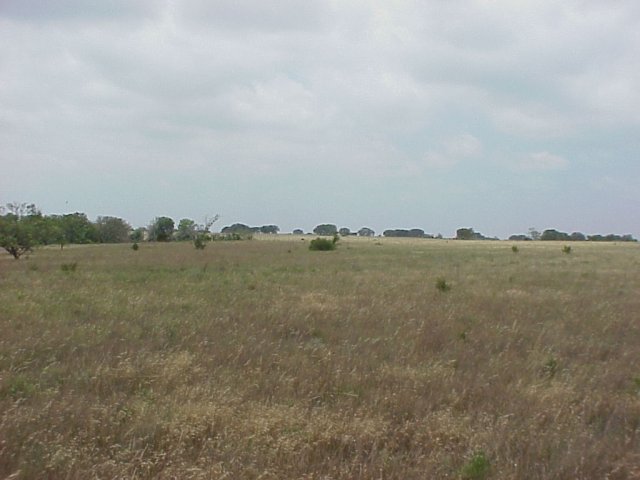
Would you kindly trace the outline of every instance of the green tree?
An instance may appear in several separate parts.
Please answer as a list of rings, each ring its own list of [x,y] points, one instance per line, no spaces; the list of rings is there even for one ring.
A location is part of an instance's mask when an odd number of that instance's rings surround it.
[[[149,227],[149,241],[167,242],[172,240],[175,225],[173,220],[169,217],[163,216],[161,217],[156,217],[153,222]]]
[[[349,236],[351,233],[350,229],[346,227],[343,227],[339,229],[339,234],[344,237]]]
[[[197,231],[197,227],[196,222],[192,220],[187,218],[182,218],[179,222],[176,233],[176,240],[181,241],[190,241],[194,239],[196,235]]]
[[[7,204],[8,213],[0,217],[0,245],[17,260],[26,253],[30,252],[37,243],[37,239],[35,226],[41,215],[34,205],[30,205],[13,203]]]
[[[320,224],[315,227],[313,231],[314,234],[324,236],[333,236],[337,234],[338,232],[336,225],[330,224]]]
[[[104,243],[124,243],[129,241],[131,226],[121,218],[108,216],[101,216],[96,219],[95,226],[97,233],[99,242]]]
[[[63,231],[64,237],[68,243],[75,244],[80,244],[93,243],[98,241],[98,233],[95,225],[90,222],[85,213],[75,212],[76,213],[63,215],[61,219],[61,227]]]
[[[372,237],[375,235],[375,231],[370,228],[366,227],[362,227],[358,232],[358,235],[361,236],[368,237]]]
[[[260,227],[260,233],[267,234],[277,234],[280,230],[278,226],[276,225],[265,225]]]

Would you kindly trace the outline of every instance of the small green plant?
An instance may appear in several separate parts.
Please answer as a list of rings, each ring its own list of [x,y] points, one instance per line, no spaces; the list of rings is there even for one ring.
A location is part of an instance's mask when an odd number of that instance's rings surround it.
[[[436,280],[436,289],[440,291],[441,292],[446,292],[450,290],[451,289],[451,285],[447,283],[445,279],[441,277]]]
[[[73,263],[62,264],[61,266],[61,270],[66,273],[75,272],[77,267],[77,262],[73,262]]]
[[[335,250],[337,241],[336,239],[330,240],[326,238],[322,238],[318,237],[310,242],[309,246],[309,250],[316,251],[326,251]]]
[[[203,235],[196,235],[196,236],[193,241],[194,245],[197,250],[203,250],[206,246],[207,238]]]
[[[514,253],[518,253],[519,251],[519,250],[518,246],[514,245],[511,248],[512,252]]]
[[[139,250],[139,246],[137,242],[134,242],[131,248],[135,251],[138,251]]]
[[[543,374],[549,378],[553,378],[556,374],[558,370],[558,363],[556,359],[552,357],[550,357],[545,363],[542,370],[543,370]]]
[[[562,252],[566,254],[570,254],[572,249],[571,246],[566,245],[562,247]]]
[[[490,470],[490,462],[486,455],[483,451],[475,452],[472,457],[462,468],[460,472],[462,479],[467,480],[481,480],[487,478]]]

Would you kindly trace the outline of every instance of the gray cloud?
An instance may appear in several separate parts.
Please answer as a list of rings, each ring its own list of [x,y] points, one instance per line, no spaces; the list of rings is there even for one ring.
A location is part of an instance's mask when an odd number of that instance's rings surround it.
[[[161,202],[143,183],[170,182],[184,216],[191,207],[189,196],[195,189],[210,203],[220,203],[224,193],[242,191],[251,198],[266,179],[287,204],[285,183],[304,182],[310,199],[327,191],[326,182],[337,177],[353,183],[353,194],[343,201],[359,204],[357,197],[374,190],[393,204],[395,196],[382,190],[400,187],[415,206],[396,204],[415,224],[441,216],[434,206],[420,206],[425,187],[438,191],[446,198],[458,192],[452,207],[472,198],[475,182],[508,192],[516,187],[510,175],[531,172],[533,178],[519,180],[522,189],[545,179],[552,195],[562,190],[561,175],[580,170],[585,182],[602,176],[602,162],[618,172],[611,177],[638,178],[636,132],[640,122],[638,4],[630,1],[506,2],[457,1],[441,2],[276,1],[113,1],[4,1],[0,5],[0,164],[6,166],[18,160],[25,164],[32,179],[10,172],[0,182],[5,201],[34,196],[34,192],[51,191],[50,209],[59,208],[67,177],[96,187],[99,177],[116,191],[128,188]],[[489,206],[503,208],[503,197],[482,192]],[[159,212],[125,210],[95,213],[152,216]],[[90,209],[112,205],[85,194]],[[505,234],[509,227],[489,222],[488,227]],[[287,210],[275,198],[270,200],[275,211]],[[202,179],[225,183],[214,188]],[[337,213],[344,210],[344,202],[331,208]],[[130,172],[128,181],[117,176],[124,171]],[[222,205],[236,212],[233,201]],[[294,211],[291,223],[301,223]]]

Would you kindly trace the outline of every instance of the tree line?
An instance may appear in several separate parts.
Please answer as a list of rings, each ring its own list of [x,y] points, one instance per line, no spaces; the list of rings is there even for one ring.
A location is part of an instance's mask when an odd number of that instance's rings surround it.
[[[204,242],[212,240],[232,240],[249,239],[255,234],[279,234],[280,228],[276,225],[251,226],[239,223],[223,227],[218,235],[210,231],[213,224],[219,219],[218,215],[207,217],[201,225],[188,218],[183,218],[176,224],[172,218],[166,216],[156,217],[148,226],[134,229],[130,224],[121,218],[112,216],[98,216],[95,221],[90,221],[86,214],[78,212],[60,215],[44,215],[34,204],[10,203],[4,207],[0,206],[0,246],[16,258],[30,251],[37,245],[58,245],[62,248],[67,244],[110,243],[153,241],[159,242],[180,241],[193,241],[197,248],[204,248]],[[531,227],[528,234],[512,235],[508,240],[517,241],[600,241],[633,242],[637,241],[630,235],[605,234],[587,235],[580,232],[567,233],[552,229],[545,230],[541,233]],[[325,223],[317,225],[313,230],[314,234],[320,236],[349,236],[372,237],[377,233],[369,227],[363,227],[356,231],[352,231],[348,228]],[[388,229],[381,234],[385,237],[431,238],[443,238],[440,234],[430,234],[419,228],[410,229]],[[499,240],[496,238],[488,238],[471,228],[461,228],[456,231],[455,240]],[[293,234],[304,235],[303,229],[294,229]]]

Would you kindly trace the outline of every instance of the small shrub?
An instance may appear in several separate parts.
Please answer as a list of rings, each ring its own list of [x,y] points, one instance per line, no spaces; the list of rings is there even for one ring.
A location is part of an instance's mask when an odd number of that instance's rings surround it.
[[[556,359],[552,357],[545,362],[545,363],[542,370],[543,370],[543,374],[549,378],[553,378],[556,374],[558,370],[558,363]]]
[[[138,251],[139,250],[139,246],[137,242],[134,242],[132,246],[132,248],[134,251]]]
[[[436,280],[436,289],[442,292],[446,292],[450,290],[451,289],[451,285],[447,283],[445,279],[441,277]]]
[[[61,266],[61,270],[64,272],[70,273],[71,272],[75,272],[77,267],[77,262],[72,262],[74,263],[62,264]]]
[[[203,250],[206,246],[206,238],[202,235],[197,235],[193,240],[195,248],[198,250]]]
[[[566,254],[570,254],[572,249],[571,246],[566,245],[562,247],[562,252]]]
[[[465,480],[479,480],[487,478],[490,468],[490,464],[489,460],[484,452],[480,451],[474,454],[467,464],[465,464],[461,470],[461,477]]]
[[[310,242],[309,246],[309,250],[316,251],[326,251],[335,250],[336,246],[336,242],[335,237],[331,240],[324,238],[320,238],[318,237]]]
[[[512,252],[514,253],[518,253],[519,251],[519,250],[518,246],[514,245],[511,248]]]

